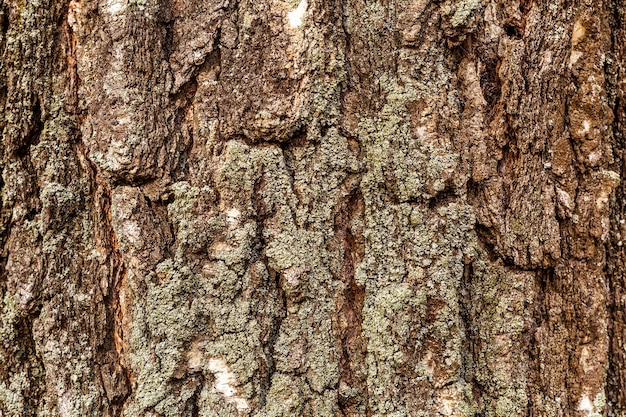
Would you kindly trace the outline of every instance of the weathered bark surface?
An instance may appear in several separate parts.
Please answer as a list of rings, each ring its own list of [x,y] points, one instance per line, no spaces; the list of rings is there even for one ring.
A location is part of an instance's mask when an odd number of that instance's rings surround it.
[[[439,0],[239,0],[1,0],[0,13],[0,128],[2,132],[0,239],[0,416],[626,416],[626,258],[624,254],[626,33],[622,0]]]

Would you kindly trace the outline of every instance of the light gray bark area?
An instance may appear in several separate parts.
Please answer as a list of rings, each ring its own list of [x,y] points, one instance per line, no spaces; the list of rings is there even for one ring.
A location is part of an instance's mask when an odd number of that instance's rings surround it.
[[[2,139],[0,230],[0,417],[7,416],[260,416],[626,416],[626,333],[623,234],[624,62],[624,6],[620,1],[410,0],[264,0],[252,1],[134,0],[0,1],[0,94]]]

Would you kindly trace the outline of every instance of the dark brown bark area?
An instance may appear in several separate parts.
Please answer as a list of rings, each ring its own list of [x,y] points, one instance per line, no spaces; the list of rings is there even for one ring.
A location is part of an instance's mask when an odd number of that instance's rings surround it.
[[[0,231],[0,416],[575,416],[626,416],[624,197],[625,50],[624,5],[619,1],[408,0],[390,1],[253,1],[87,0],[30,2],[5,0],[0,3],[0,93],[2,137]]]
[[[624,275],[624,253],[622,237],[624,233],[624,202],[626,197],[623,180],[615,190],[615,197],[611,204],[611,239],[607,252],[607,272],[610,294],[609,312],[610,316],[609,327],[609,364],[607,386],[609,405],[609,415],[617,416],[626,413],[626,394],[623,389],[626,385],[626,358],[624,348],[624,342],[626,335],[625,319],[626,305]],[[614,162],[615,170],[624,176],[626,159],[624,158],[625,140],[626,105],[623,85],[626,74],[623,65],[614,65],[607,65],[606,71],[609,84],[609,104],[613,110],[613,118],[612,131],[614,139],[615,158]],[[624,23],[624,9],[617,3],[612,4],[611,14],[608,20],[612,30],[610,63],[623,63],[626,58],[626,48],[623,41],[626,35]]]

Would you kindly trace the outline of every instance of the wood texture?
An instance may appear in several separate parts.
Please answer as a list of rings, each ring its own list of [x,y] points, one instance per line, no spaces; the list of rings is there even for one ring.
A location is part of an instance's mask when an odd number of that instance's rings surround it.
[[[626,232],[624,212],[626,33],[622,0],[301,0],[31,0],[0,0],[1,207],[0,211],[0,417],[349,416],[522,416],[549,417],[626,416],[626,262],[622,237]]]

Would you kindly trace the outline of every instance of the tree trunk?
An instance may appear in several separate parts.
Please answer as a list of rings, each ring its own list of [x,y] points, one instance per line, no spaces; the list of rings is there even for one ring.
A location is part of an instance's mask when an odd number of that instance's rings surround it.
[[[123,416],[127,417],[222,416],[626,416],[626,255],[621,236],[625,231],[626,35],[623,0],[244,0],[0,0],[0,129],[2,133],[0,237],[0,416]]]

